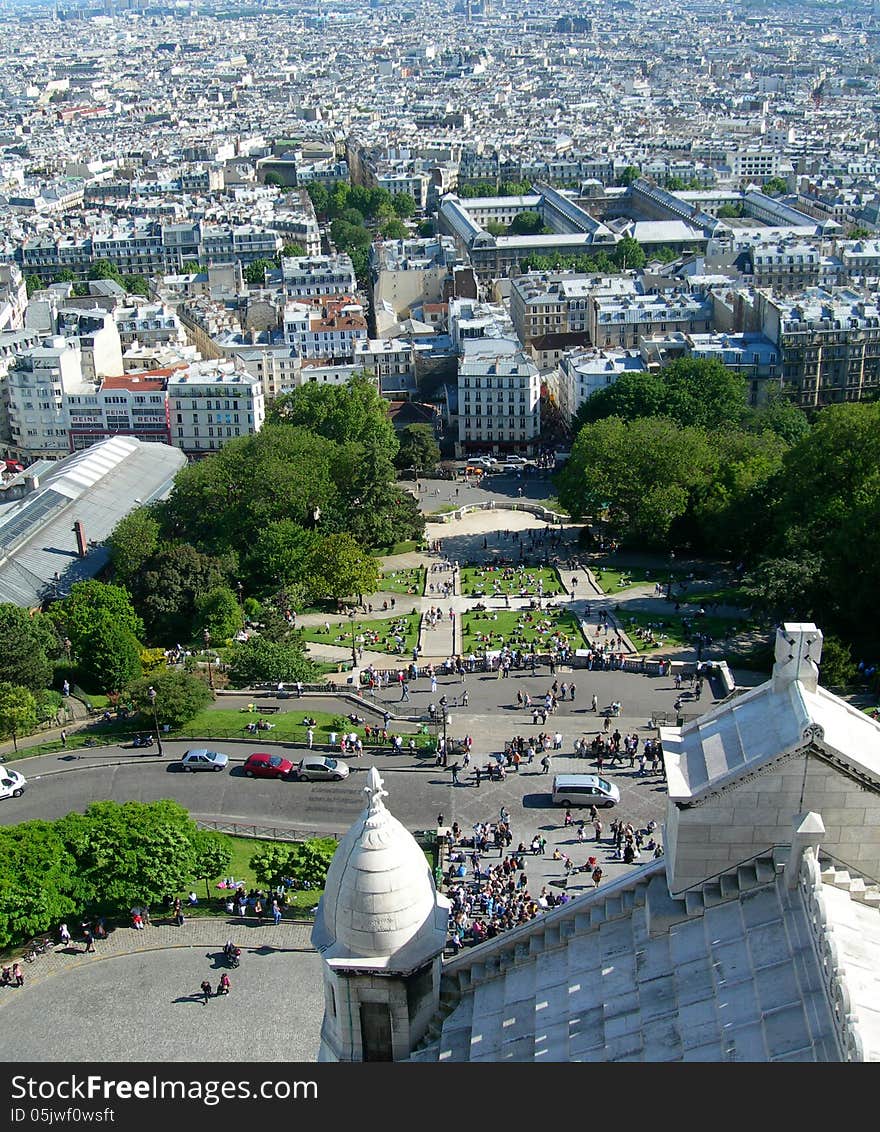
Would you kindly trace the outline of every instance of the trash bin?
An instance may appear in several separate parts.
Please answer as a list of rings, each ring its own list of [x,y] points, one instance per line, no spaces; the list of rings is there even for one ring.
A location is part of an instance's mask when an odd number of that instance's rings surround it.
[[[329,741],[331,745],[335,745],[337,742],[338,736],[336,732],[330,732],[329,737]]]

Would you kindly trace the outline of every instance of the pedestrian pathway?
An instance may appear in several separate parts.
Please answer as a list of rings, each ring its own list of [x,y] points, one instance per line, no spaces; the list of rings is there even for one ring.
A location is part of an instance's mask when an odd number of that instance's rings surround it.
[[[93,953],[86,953],[84,943],[75,940],[68,946],[57,945],[53,951],[39,956],[32,963],[21,962],[26,987],[82,966],[131,954],[175,948],[204,948],[219,952],[231,937],[246,957],[249,950],[294,952],[313,951],[310,940],[312,922],[303,920],[283,920],[277,928],[271,921],[261,922],[255,918],[225,917],[191,917],[180,928],[163,916],[141,930],[126,926],[110,931],[106,939],[95,941]],[[10,1001],[12,995],[0,994],[0,1009]],[[3,964],[11,964],[11,958]]]

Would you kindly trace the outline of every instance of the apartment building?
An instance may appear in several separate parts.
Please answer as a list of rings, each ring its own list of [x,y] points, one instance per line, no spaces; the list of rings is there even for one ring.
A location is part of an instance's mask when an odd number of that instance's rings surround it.
[[[25,463],[38,459],[58,460],[69,454],[68,435],[69,430],[65,399],[67,391],[79,391],[83,385],[81,348],[78,339],[53,336],[40,345],[25,350],[17,355],[8,372],[4,390],[9,431],[8,455]]]
[[[777,297],[766,291],[757,295],[757,310],[763,333],[779,347],[782,359],[783,389],[802,407],[814,407],[876,395],[880,385],[880,313],[876,300],[868,300],[860,293],[845,289],[826,291],[815,289],[795,298]]]
[[[453,268],[459,261],[454,240],[448,236],[432,238],[376,241],[371,247],[369,261],[373,308],[375,312],[377,331],[384,334],[398,319],[409,316],[412,305],[420,301],[436,303],[442,301],[454,288]]]
[[[637,351],[613,349],[608,350],[584,349],[568,351],[561,359],[553,383],[560,411],[566,420],[570,420],[583,402],[596,392],[614,383],[624,374],[644,371],[648,368],[644,360]]]
[[[574,349],[589,344],[588,326],[590,298],[602,282],[599,278],[571,273],[528,273],[511,280],[510,311],[514,327],[523,346],[537,357],[543,355],[548,338],[552,340],[552,350]]]
[[[232,438],[258,432],[265,421],[265,401],[261,382],[250,374],[234,371],[231,363],[203,362],[194,364],[170,377],[167,386],[170,411],[171,443],[184,451],[189,458],[197,458],[219,449]]]
[[[596,348],[638,348],[642,336],[650,337],[669,332],[698,333],[711,331],[713,308],[711,295],[678,291],[659,294],[638,295],[594,294],[590,300],[588,324],[589,341]]]
[[[302,358],[322,358],[340,360],[352,360],[356,343],[367,339],[367,325],[362,306],[349,296],[334,296],[312,304],[301,302],[290,302],[284,305],[283,330],[285,342],[295,347]]]
[[[168,444],[172,443],[167,383],[174,370],[169,370],[106,378],[97,386],[90,386],[65,395],[68,423],[68,442],[70,451],[80,450],[109,437],[120,435],[133,436],[142,441]]]
[[[488,352],[470,352],[460,361],[458,376],[458,429],[457,454],[464,457],[469,453],[482,452],[530,454],[534,452],[540,433],[540,375],[534,361],[521,351],[506,355],[488,353],[492,343],[488,340],[481,347]]]
[[[310,298],[314,296],[325,296],[355,293],[357,284],[353,265],[350,256],[343,254],[296,257],[284,257],[281,261],[283,293],[287,299]]]
[[[816,246],[801,240],[792,240],[777,242],[763,242],[752,248],[746,253],[743,268],[743,280],[756,287],[771,287],[781,292],[800,291],[807,287],[819,285],[822,256],[821,250]]]
[[[163,302],[156,302],[118,308],[115,312],[116,325],[123,348],[127,348],[136,343],[151,347],[159,345],[186,345],[185,330],[174,309]]]

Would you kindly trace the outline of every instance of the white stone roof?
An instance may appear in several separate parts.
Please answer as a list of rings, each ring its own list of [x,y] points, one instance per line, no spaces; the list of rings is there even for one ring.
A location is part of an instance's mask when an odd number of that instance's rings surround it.
[[[777,863],[770,859],[756,864],[729,899],[722,896],[718,885],[705,885],[705,899],[688,905],[669,899],[661,860],[457,957],[445,966],[441,999],[454,1007],[435,1023],[433,1034],[412,1059],[422,1061],[836,1061],[845,1056],[823,984],[822,970],[801,889],[787,892]],[[869,909],[880,928],[880,913]]]
[[[342,839],[331,863],[312,935],[313,944],[330,965],[400,971],[413,969],[443,951],[449,902],[437,894],[428,860],[410,832],[388,811],[383,802],[382,782],[374,766],[369,772],[365,793],[370,797],[367,806]]]

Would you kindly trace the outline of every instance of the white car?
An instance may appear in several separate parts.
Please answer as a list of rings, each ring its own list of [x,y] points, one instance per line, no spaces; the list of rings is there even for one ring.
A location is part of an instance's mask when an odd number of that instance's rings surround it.
[[[222,771],[228,765],[228,756],[224,753],[203,749],[194,749],[186,752],[180,760],[183,769],[190,772],[201,771]]]
[[[27,781],[23,775],[19,772],[2,765],[0,768],[0,798],[11,797],[20,797],[27,785]]]
[[[296,776],[300,779],[306,781],[338,781],[348,777],[350,770],[349,766],[341,760],[328,756],[310,755],[303,758],[297,767]]]

